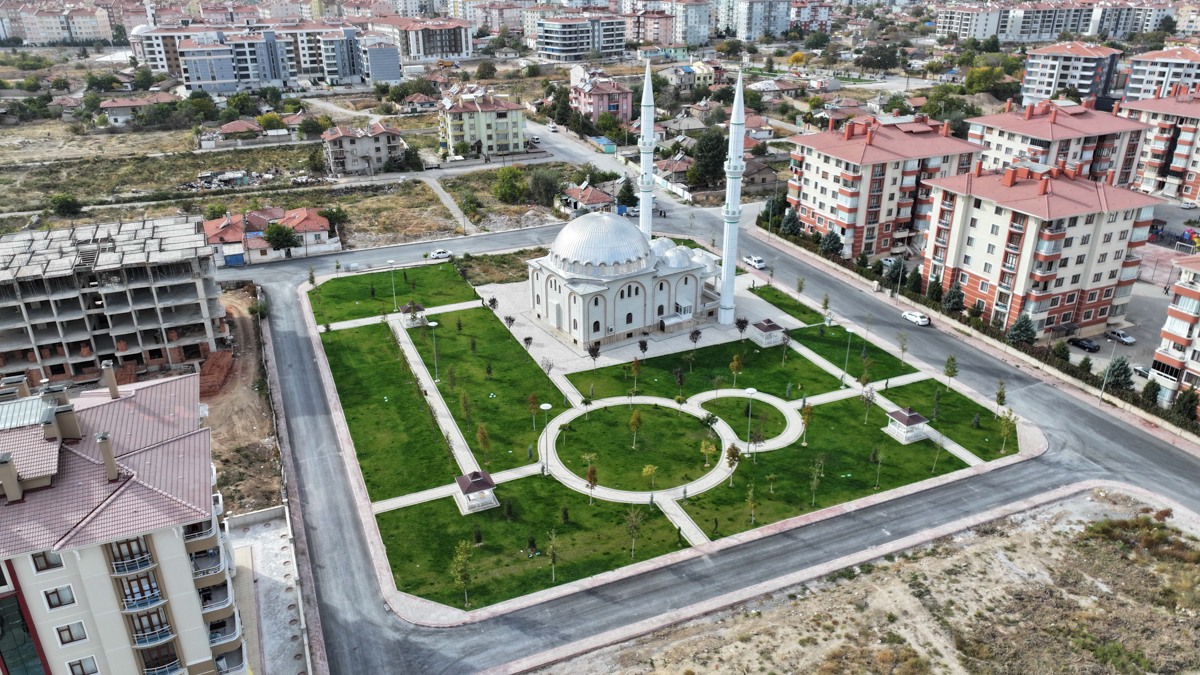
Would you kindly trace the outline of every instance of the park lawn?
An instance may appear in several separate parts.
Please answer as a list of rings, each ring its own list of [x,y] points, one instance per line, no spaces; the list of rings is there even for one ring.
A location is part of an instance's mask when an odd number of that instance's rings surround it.
[[[452,498],[445,498],[379,514],[376,518],[398,590],[458,608],[464,605],[463,592],[454,586],[449,567],[458,541],[473,541],[474,525],[479,524],[483,545],[472,549],[468,590],[473,609],[588,577],[688,547],[669,520],[657,509],[598,501],[589,506],[587,496],[571,490],[552,478],[536,476],[500,484],[494,492],[502,504],[511,499],[513,520],[506,520],[503,506],[461,517]],[[632,556],[624,516],[629,508],[640,508],[645,517]],[[557,582],[552,583],[549,557],[546,552],[547,532],[553,530],[558,534]],[[540,556],[529,557],[528,537],[534,535]],[[568,511],[568,523],[562,523],[562,508]]]
[[[683,509],[713,539],[836,505],[964,468],[966,464],[943,449],[940,453],[933,473],[935,447],[929,439],[904,446],[880,430],[888,423],[886,413],[878,406],[873,407],[867,424],[863,425],[863,408],[858,398],[816,405],[806,448],[798,442],[789,447],[757,454],[756,460],[746,459],[740,462],[734,474],[732,488],[728,482],[689,499]],[[811,469],[814,458],[825,456],[824,475],[819,481],[814,507],[812,503]],[[879,472],[879,491],[875,490],[876,466],[869,461],[874,443],[878,443],[883,462]],[[755,487],[755,525],[751,525],[747,498],[750,485]],[[773,495],[768,475],[776,475]],[[713,518],[719,520],[714,538]]]
[[[392,289],[393,272],[389,271],[349,276],[329,280],[308,292],[316,321],[321,324],[378,316],[383,309],[391,314],[396,306],[402,307],[411,300],[428,308],[478,299],[474,289],[460,277],[453,264],[447,262],[430,266],[396,269],[394,275],[396,296],[393,304]]]
[[[772,286],[756,286],[751,292],[793,317],[805,325],[819,324],[823,322],[823,316],[818,312],[801,303],[777,288]]]
[[[916,372],[915,368],[901,361],[898,357],[865,340],[860,331],[855,333],[849,341],[849,351],[847,352],[847,336],[844,328],[836,324],[832,326],[815,326],[793,331],[793,338],[827,360],[840,369],[848,362],[847,373],[856,380],[862,375],[863,368],[862,355],[863,346],[867,344],[867,355],[872,361],[870,372],[872,382],[881,383],[888,378]]]
[[[750,399],[742,397],[726,397],[704,402],[701,407],[715,414],[731,426],[739,439],[743,441],[747,441],[747,405]],[[769,440],[778,436],[786,429],[787,421],[782,411],[767,403],[756,400],[750,411],[754,418],[753,427],[761,426],[764,440]]]
[[[373,325],[320,334],[351,435],[370,500],[377,501],[451,483],[459,473],[440,430],[433,421],[402,359],[397,360],[398,348],[390,339],[386,325]]]
[[[1019,451],[1019,444],[1015,434],[1005,442],[1001,437],[999,420],[994,418],[994,410],[986,408],[960,393],[946,387],[945,378],[933,378],[879,392],[900,407],[910,407],[933,421],[928,424],[983,460],[988,461],[1015,454]],[[937,420],[932,419],[935,389],[940,389],[939,414]],[[972,420],[977,413],[980,419],[980,429],[972,428]]]
[[[814,395],[838,389],[838,380],[792,349],[785,366],[781,364],[781,352],[779,348],[763,350],[749,340],[735,340],[730,342],[698,349],[693,363],[689,364],[683,358],[693,352],[687,351],[640,360],[642,372],[636,383],[641,394],[674,399],[678,391],[672,371],[679,367],[684,371],[685,382],[682,388],[685,397],[713,389],[713,378],[722,377],[721,388],[732,388],[735,383],[729,367],[735,354],[742,354],[743,371],[736,379],[736,386],[742,388],[753,387],[766,393],[788,400],[787,384],[792,383],[791,399],[798,399],[801,394]],[[628,364],[619,364],[591,371],[585,370],[567,376],[582,395],[598,398],[625,396],[635,383],[632,374],[625,375]],[[658,344],[651,343],[651,350]]]
[[[439,390],[480,465],[493,474],[537,461],[537,440],[542,430],[544,415],[539,409],[535,421],[528,411],[528,398],[532,394],[542,403],[552,403],[551,417],[563,411],[564,397],[494,313],[484,307],[431,316],[440,323],[436,331]],[[413,328],[409,333],[430,373],[435,374],[432,329]],[[477,430],[480,422],[485,425],[490,443],[486,459],[478,441]],[[469,421],[463,414],[461,398],[464,393],[468,396],[473,409]],[[493,369],[492,380],[487,380],[486,367],[490,363]],[[476,344],[475,354],[470,348],[473,337]],[[463,329],[460,334],[456,323],[461,320]],[[532,445],[532,459],[528,453]]]
[[[586,478],[588,464],[581,457],[586,453],[594,453],[598,484],[605,487],[633,491],[646,491],[673,487],[694,481],[708,471],[704,467],[704,457],[700,451],[701,441],[708,439],[719,452],[721,441],[698,419],[671,406],[635,405],[600,408],[572,421],[565,434],[560,434],[558,441],[559,456],[567,468],[582,478]],[[636,435],[636,449],[629,423],[634,412],[640,412],[643,425]],[[650,478],[642,476],[643,468],[648,465],[657,466],[652,489]]]

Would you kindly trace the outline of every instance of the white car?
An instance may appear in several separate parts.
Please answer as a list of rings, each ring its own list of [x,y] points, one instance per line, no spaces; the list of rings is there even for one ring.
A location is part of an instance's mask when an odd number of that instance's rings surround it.
[[[1197,208],[1197,204],[1193,202],[1185,202],[1180,205],[1181,210],[1191,210]]]
[[[930,324],[931,322],[928,316],[920,312],[914,311],[907,311],[902,314],[903,318],[919,326],[925,326]]]
[[[547,126],[548,131],[556,133],[557,132],[557,128],[555,123],[551,122]]]
[[[760,256],[748,255],[742,258],[743,263],[756,269],[762,269],[768,266],[766,263]]]
[[[446,259],[451,257],[452,253],[445,249],[437,249],[429,254],[429,258],[434,259]]]
[[[534,143],[540,143],[541,141],[540,137],[535,135],[535,136],[530,137],[530,140]]]

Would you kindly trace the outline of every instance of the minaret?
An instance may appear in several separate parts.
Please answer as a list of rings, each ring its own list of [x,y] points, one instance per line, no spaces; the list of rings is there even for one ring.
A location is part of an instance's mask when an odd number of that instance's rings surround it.
[[[640,228],[648,240],[652,237],[653,181],[653,155],[655,147],[654,129],[655,111],[651,77],[650,63],[647,59],[644,85],[641,102],[640,122],[641,132],[638,144],[641,162],[641,173],[638,183],[639,188]]]
[[[742,76],[739,72],[729,126],[728,153],[725,170],[727,184],[723,217],[724,223],[722,277],[718,320],[720,324],[732,324],[735,319],[734,284],[736,272],[738,227],[741,212],[741,181],[745,166],[743,158],[745,118]]]

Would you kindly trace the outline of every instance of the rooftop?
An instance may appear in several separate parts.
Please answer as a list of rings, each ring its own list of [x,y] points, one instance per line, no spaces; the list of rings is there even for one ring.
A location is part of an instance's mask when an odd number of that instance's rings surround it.
[[[1200,50],[1190,46],[1179,46],[1157,51],[1149,52],[1132,56],[1130,61],[1147,61],[1151,62],[1168,61],[1180,61],[1196,63],[1200,63]]]
[[[125,266],[172,263],[211,255],[211,251],[194,223],[189,222],[173,225],[158,225],[148,222],[133,222],[83,226],[60,230],[29,230],[0,235],[0,282],[26,278],[71,276],[80,270],[113,271]]]
[[[953,154],[980,152],[983,147],[943,133],[943,123],[918,115],[913,116],[869,117],[848,122],[843,130],[791,137],[789,140],[801,147],[811,147],[816,151],[859,165]]]
[[[1029,51],[1028,55],[1067,55],[1099,58],[1124,53],[1120,50],[1077,41],[1075,42],[1065,42]]]
[[[1110,134],[1128,131],[1150,129],[1149,125],[1131,119],[1096,111],[1090,106],[1091,100],[1082,105],[1067,100],[1050,100],[1008,112],[968,119],[967,122],[1048,141]]]

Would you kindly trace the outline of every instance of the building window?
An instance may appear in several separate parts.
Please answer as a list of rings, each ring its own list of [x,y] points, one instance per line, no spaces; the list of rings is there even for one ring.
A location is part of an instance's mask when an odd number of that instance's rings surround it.
[[[1099,294],[1095,291],[1093,291],[1088,293],[1086,302],[1091,303],[1095,302]]]
[[[89,657],[68,663],[68,667],[70,675],[94,675],[99,672],[94,657]]]
[[[959,272],[959,284],[965,284],[969,282],[969,275],[964,272]]]
[[[1113,288],[1108,288],[1103,291],[1102,296],[1103,299],[1110,299],[1113,294]]]
[[[1099,308],[1098,315],[1101,319],[1102,318],[1107,316],[1109,312],[1109,306]]]
[[[69,585],[45,591],[46,601],[49,609],[55,609],[75,603],[71,586]]]
[[[63,567],[62,559],[60,555],[52,551],[44,551],[32,554],[32,558],[34,566],[36,572],[42,572]]]
[[[57,627],[56,630],[60,644],[64,646],[76,642],[84,640],[87,638],[85,630],[82,622],[76,622],[68,625]]]
[[[663,316],[664,312],[664,306],[660,304],[657,308],[657,315],[659,316]]]
[[[593,305],[597,307],[598,307],[599,303],[599,298],[597,297],[598,298],[594,298]]]
[[[578,330],[578,321],[576,318],[572,323],[572,330]]]
[[[536,304],[540,305],[540,294],[536,294],[535,299],[536,297]]]
[[[627,313],[626,318],[626,324],[629,325],[633,323],[633,317],[632,313]]]
[[[592,328],[592,332],[595,333],[600,332],[600,325],[599,321],[594,321],[593,324]]]
[[[1102,278],[1102,273],[1095,273],[1092,278],[1093,283],[1100,282]]]
[[[971,265],[971,256],[969,255],[964,255],[963,258],[963,264],[967,266]]]
[[[1090,321],[1093,316],[1093,310],[1086,310],[1083,314],[1083,321]]]
[[[659,291],[663,291],[664,289],[664,285],[661,281],[658,288]]]

